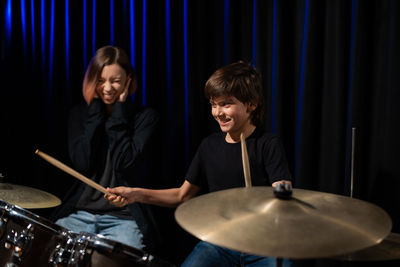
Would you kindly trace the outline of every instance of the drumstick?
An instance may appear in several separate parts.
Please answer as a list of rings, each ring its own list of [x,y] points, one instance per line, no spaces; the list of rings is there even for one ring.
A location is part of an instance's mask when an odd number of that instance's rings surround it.
[[[247,150],[245,139],[243,133],[241,133],[240,137],[241,141],[242,159],[245,182],[245,186],[247,187],[251,187],[252,186],[251,181],[250,168]]]
[[[85,183],[95,189],[105,194],[109,194],[105,188],[97,183],[87,178],[81,174],[69,167],[57,160],[43,152],[36,150],[35,154],[39,155],[41,157],[53,165],[64,171]]]

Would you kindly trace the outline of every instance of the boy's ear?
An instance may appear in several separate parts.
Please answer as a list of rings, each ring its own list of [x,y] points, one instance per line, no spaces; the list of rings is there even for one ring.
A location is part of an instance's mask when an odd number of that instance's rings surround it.
[[[253,102],[249,102],[247,105],[247,110],[248,112],[252,112],[257,108],[258,104],[259,103]]]

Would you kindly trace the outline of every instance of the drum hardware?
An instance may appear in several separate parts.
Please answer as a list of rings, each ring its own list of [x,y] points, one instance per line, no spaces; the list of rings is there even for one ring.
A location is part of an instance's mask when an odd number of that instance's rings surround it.
[[[75,241],[75,240],[71,235],[64,232],[61,236],[64,236],[66,241],[58,243],[55,247],[49,258],[49,262],[51,265],[58,266],[70,266],[74,266],[74,264],[70,260],[74,251]]]
[[[83,232],[78,234],[67,231],[63,233],[67,240],[66,242],[57,245],[49,259],[49,264],[52,266],[71,267],[86,267],[90,266],[94,267],[107,266],[126,266],[145,267],[149,266],[158,267],[172,267],[173,265],[152,255],[109,239],[107,239],[102,235]]]
[[[74,234],[68,253],[61,257],[63,261],[62,266],[75,266],[84,267],[89,266],[93,267],[108,266],[127,266],[144,267],[148,266],[159,267],[172,267],[173,265],[135,248],[127,246],[119,242],[108,239],[101,235],[83,232],[79,234]]]
[[[173,265],[163,260],[139,250],[101,236],[88,233],[75,234],[64,228],[28,211],[22,208],[38,208],[53,207],[58,205],[62,202],[56,197],[46,192],[28,187],[4,183],[0,183],[0,266],[15,267],[46,266],[69,267],[100,267],[104,266],[113,267],[122,267],[126,266],[145,267],[149,266],[158,267],[165,266],[172,267]],[[96,189],[106,192],[104,188],[98,185]],[[42,157],[47,155],[38,151]]]
[[[340,260],[351,261],[380,261],[400,259],[400,234],[391,232],[388,236],[384,239],[380,243],[370,247],[350,253],[334,257],[334,259]],[[350,197],[353,198],[354,184],[354,166],[355,150],[356,132],[356,128],[352,127],[351,149],[350,174]]]
[[[5,215],[5,213],[9,207],[8,207],[9,205],[8,204],[4,206],[3,209],[0,210],[0,239],[2,239],[4,234],[6,233],[6,226],[8,219]]]
[[[88,266],[86,265],[91,262],[89,256],[91,256],[94,250],[89,247],[88,246],[89,242],[89,238],[85,235],[83,234],[76,238],[74,243],[72,252],[70,254],[70,258],[68,262],[68,266]]]
[[[352,127],[351,147],[351,151],[350,166],[350,195],[351,199],[353,197],[354,181],[354,168],[355,150],[356,131],[356,127]]]
[[[1,218],[0,223],[2,233],[0,236],[0,266],[16,266],[20,267],[41,266],[55,266],[49,264],[49,258],[57,244],[63,244],[64,238],[61,233],[68,230],[17,206],[0,200],[0,210]]]
[[[9,264],[20,264],[24,255],[25,251],[29,251],[30,248],[32,244],[32,240],[34,239],[33,230],[34,232],[34,227],[30,224],[21,232],[16,231],[13,229],[11,230],[11,234],[8,234],[5,241],[5,248],[9,250],[11,249],[12,250],[11,261],[7,262],[7,266]]]

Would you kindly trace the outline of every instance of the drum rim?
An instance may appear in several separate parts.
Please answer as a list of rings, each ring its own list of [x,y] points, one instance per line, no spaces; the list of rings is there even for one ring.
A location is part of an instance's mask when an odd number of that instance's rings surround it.
[[[91,233],[89,232],[82,231],[75,237],[78,239],[83,237],[84,240],[89,242],[92,247],[97,247],[101,249],[105,249],[114,253],[116,249],[125,253],[130,256],[133,256],[140,259],[144,257],[148,254],[147,253],[137,248],[129,246],[118,241],[111,239],[108,238],[100,234]]]
[[[3,218],[4,216],[9,217],[17,218],[23,221],[27,221],[36,225],[38,225],[42,227],[52,231],[52,232],[61,234],[63,232],[69,232],[69,230],[59,225],[54,223],[47,219],[31,212],[14,204],[12,204],[0,199],[0,210],[4,210],[4,212],[0,213],[0,218]],[[6,215],[9,214],[9,216]]]

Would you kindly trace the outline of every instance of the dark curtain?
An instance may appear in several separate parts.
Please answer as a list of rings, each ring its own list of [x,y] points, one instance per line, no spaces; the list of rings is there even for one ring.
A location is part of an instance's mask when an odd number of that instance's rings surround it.
[[[96,48],[110,44],[122,47],[131,55],[138,77],[139,89],[134,99],[156,109],[161,117],[159,144],[153,175],[148,187],[165,188],[181,185],[189,163],[202,139],[211,133],[219,130],[211,115],[208,100],[204,98],[203,87],[209,76],[220,67],[239,60],[251,62],[262,72],[266,104],[266,123],[268,130],[278,134],[283,140],[294,182],[295,187],[350,196],[381,206],[391,216],[393,223],[392,232],[400,232],[400,195],[397,191],[400,184],[399,162],[400,136],[399,116],[400,112],[399,53],[400,42],[399,25],[400,3],[395,0],[305,0],[291,1],[271,0],[235,1],[231,0],[173,1],[128,0],[102,1],[1,1],[1,112],[0,171],[8,183],[20,184],[44,190],[62,198],[74,178],[53,167],[34,155],[35,150],[39,149],[68,164],[66,140],[68,110],[82,100],[81,85],[86,67]],[[154,208],[166,230],[166,247],[163,256],[178,263],[186,256],[195,240],[176,226],[171,209]],[[306,266],[396,266],[398,261],[360,263],[331,260],[299,261]],[[351,176],[351,149],[354,144],[354,176]],[[35,210],[45,217],[49,211]],[[352,142],[352,128],[355,128],[355,143]]]

